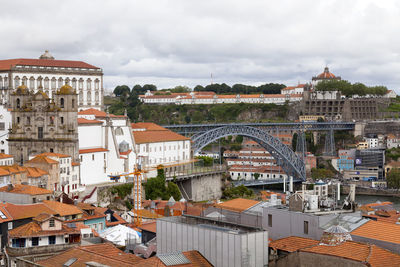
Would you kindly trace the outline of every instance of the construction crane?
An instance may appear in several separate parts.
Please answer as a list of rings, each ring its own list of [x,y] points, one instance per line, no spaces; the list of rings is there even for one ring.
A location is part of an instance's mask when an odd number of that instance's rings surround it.
[[[178,166],[186,164],[197,161],[198,160],[192,160],[184,163],[180,163],[163,166],[164,165],[160,165],[156,167],[148,168],[146,170],[142,170],[141,165],[141,159],[139,158],[133,172],[113,175],[108,175],[111,181],[117,182],[122,178],[120,177],[125,177],[133,175],[133,188],[132,193],[133,191],[134,208],[134,212],[136,216],[134,223],[136,227],[140,227],[142,223],[142,217],[140,211],[142,208],[141,204],[142,182],[143,178],[143,174],[155,170],[163,169],[165,168]]]

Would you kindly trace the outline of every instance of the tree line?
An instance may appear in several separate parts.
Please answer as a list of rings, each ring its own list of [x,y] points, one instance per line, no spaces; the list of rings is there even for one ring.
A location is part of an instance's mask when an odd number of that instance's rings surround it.
[[[316,91],[340,91],[342,95],[349,97],[355,95],[363,96],[368,95],[383,95],[387,93],[388,89],[384,86],[367,86],[361,83],[355,83],[353,84],[345,80],[332,80],[328,81],[324,81],[320,82],[316,85]]]

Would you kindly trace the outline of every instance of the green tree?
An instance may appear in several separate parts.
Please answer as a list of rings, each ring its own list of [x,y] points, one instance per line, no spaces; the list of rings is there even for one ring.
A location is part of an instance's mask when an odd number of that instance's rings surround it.
[[[116,86],[113,92],[117,97],[124,96],[128,96],[130,93],[130,88],[126,85],[122,85],[120,86]]]
[[[240,144],[243,142],[243,136],[240,135],[236,136],[236,137],[235,141]]]
[[[203,166],[212,166],[213,164],[214,159],[212,157],[206,156],[197,156],[196,159],[198,159],[202,161]]]
[[[254,173],[254,179],[257,180],[259,179],[260,175],[259,173]]]
[[[173,182],[168,182],[168,185],[167,190],[169,195],[173,197],[177,201],[181,199],[181,194],[179,189],[177,185]]]
[[[386,178],[388,187],[391,188],[399,189],[400,187],[400,169],[398,168],[394,168],[387,174]]]
[[[314,180],[318,179],[322,179],[331,178],[335,175],[334,174],[331,170],[323,168],[312,168],[311,171],[311,176]]]
[[[157,87],[155,85],[151,84],[146,84],[144,85],[143,85],[142,89],[145,93],[147,90],[152,91],[157,91]]]

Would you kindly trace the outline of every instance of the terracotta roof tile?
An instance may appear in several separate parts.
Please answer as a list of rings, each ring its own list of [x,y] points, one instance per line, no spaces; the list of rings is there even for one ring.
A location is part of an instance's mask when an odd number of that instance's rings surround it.
[[[78,259],[69,267],[86,267],[86,262],[92,261],[109,266],[118,267],[123,267],[136,266],[136,264],[145,260],[130,253],[125,253],[117,248],[113,245],[109,243],[105,243],[93,245],[76,247],[46,259],[36,262],[39,264],[46,267],[61,266],[66,263],[69,259],[74,258]]]
[[[53,191],[42,188],[37,187],[35,186],[19,184],[15,184],[11,190],[8,185],[0,188],[0,192],[5,192],[19,194],[39,195],[46,194],[51,194],[54,192]]]
[[[132,130],[133,129],[144,129],[154,131],[167,131],[169,130],[161,126],[154,123],[142,122],[138,122],[140,123],[131,123]]]
[[[145,209],[140,209],[142,210],[138,210],[138,213],[141,217],[151,219],[162,218],[163,216],[158,214]],[[133,213],[136,213],[134,212],[136,211],[132,210]]]
[[[156,221],[152,221],[148,222],[143,222],[141,226],[141,227],[138,228],[149,232],[157,233],[156,232]]]
[[[159,142],[180,141],[190,140],[191,139],[176,133],[169,130],[165,131],[133,131],[134,139],[136,144],[153,143]]]
[[[95,120],[91,120],[83,118],[78,118],[77,120],[78,124],[103,124],[103,122],[101,121]]]
[[[42,153],[36,156],[44,156],[51,157],[64,158],[71,157],[70,155],[58,153],[50,152],[44,152],[46,153]]]
[[[17,65],[30,66],[36,66],[55,67],[76,68],[99,69],[98,67],[89,64],[81,61],[59,60],[37,59],[29,59],[19,58],[21,59],[16,59],[0,60],[0,70],[9,70]]]
[[[56,235],[71,234],[76,233],[74,234],[79,234],[80,232],[75,229],[67,227],[67,226],[63,224],[61,229],[59,230],[42,230],[42,229],[39,223],[35,221],[31,222],[23,225],[8,231],[8,234],[10,238],[32,237],[41,236]]]
[[[229,210],[242,212],[254,206],[259,203],[259,201],[247,199],[240,198],[236,198],[236,199],[229,200],[225,202],[218,204],[213,205],[215,206],[215,207]]]
[[[291,236],[284,238],[273,241],[269,243],[269,247],[270,247],[277,250],[282,250],[288,252],[294,252],[300,249],[306,248],[312,246],[318,245],[320,241],[307,238],[300,237],[294,236]]]
[[[103,148],[92,148],[90,149],[81,149],[79,150],[79,154],[93,153],[100,152],[106,152],[110,150]]]
[[[41,177],[44,175],[48,175],[49,174],[48,172],[36,167],[25,167],[28,173],[28,175],[27,176],[32,178],[36,178]]]
[[[334,246],[319,245],[307,248],[302,249],[299,251],[306,252],[334,256],[348,259],[364,263],[368,263],[372,267],[383,267],[400,266],[400,255],[391,252],[374,245],[361,243],[350,241],[345,242]]]
[[[41,163],[56,164],[59,162],[57,161],[52,159],[44,155],[38,155],[36,156],[27,162],[30,163]]]
[[[400,244],[400,225],[384,222],[371,220],[352,231],[351,235],[363,237],[393,243]]]
[[[126,118],[126,116],[122,115],[107,114],[106,112],[102,111],[92,108],[84,110],[78,112],[78,115],[94,115],[95,117],[102,118],[108,117],[119,118]]]
[[[31,204],[25,205],[21,204],[19,205],[8,203],[4,203],[6,204],[2,204],[3,206],[11,216],[12,218],[16,220],[28,218],[33,218],[37,216],[42,213],[46,213],[55,215],[57,213],[42,203]]]
[[[13,156],[3,153],[0,153],[0,159],[14,158],[13,157]]]
[[[45,205],[52,210],[53,210],[53,214],[58,214],[61,216],[73,215],[77,214],[81,214],[84,212],[77,207],[73,205],[65,204],[60,202],[48,200],[44,200],[43,203]]]

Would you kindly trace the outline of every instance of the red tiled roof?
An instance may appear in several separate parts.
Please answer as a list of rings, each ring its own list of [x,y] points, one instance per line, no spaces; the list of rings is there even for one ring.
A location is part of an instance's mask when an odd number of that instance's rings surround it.
[[[5,192],[19,194],[38,195],[46,194],[50,194],[54,193],[50,190],[45,189],[34,186],[28,185],[18,184],[14,184],[11,190],[8,185],[0,188],[0,192]]]
[[[110,150],[103,148],[93,148],[91,149],[83,149],[79,150],[79,154],[93,153],[100,152],[106,152]]]
[[[180,141],[190,140],[191,139],[176,133],[169,130],[165,130],[167,131],[133,131],[134,139],[136,144],[153,143],[161,142]]]
[[[100,244],[85,246],[76,247],[51,257],[37,262],[39,264],[46,267],[63,266],[66,262],[72,258],[78,259],[69,267],[85,267],[87,262],[95,262],[109,266],[118,267],[134,267],[138,263],[144,261],[143,259],[130,253],[125,253],[117,248],[113,245],[109,243]]]
[[[142,223],[141,227],[139,227],[140,229],[150,232],[156,233],[156,221],[149,221],[151,222],[146,222]]]
[[[55,215],[57,213],[42,203],[40,203],[25,205],[21,204],[19,205],[8,203],[6,203],[1,205],[4,207],[14,220],[16,220],[35,217],[42,213],[46,213]]]
[[[35,156],[44,156],[53,157],[62,158],[71,157],[70,155],[58,153],[50,152],[44,152],[46,153],[42,153],[38,155]]]
[[[14,158],[13,157],[13,156],[3,153],[0,153],[0,159]]]
[[[92,108],[84,110],[78,112],[78,115],[95,115],[93,116],[101,118],[108,117],[120,118],[124,118],[127,116],[121,115],[107,114],[106,112],[102,111]]]
[[[27,176],[32,178],[36,178],[41,177],[44,175],[48,175],[49,174],[48,172],[36,167],[25,167],[28,173]]]
[[[79,234],[80,232],[75,229],[67,227],[66,225],[62,224],[62,228],[59,230],[42,230],[42,229],[39,223],[35,221],[32,221],[32,222],[25,224],[13,229],[8,231],[9,238],[35,237],[42,236],[56,235],[71,234]]]
[[[139,122],[137,123],[131,123],[132,130],[133,129],[144,129],[152,131],[167,131],[169,130],[161,126],[154,123],[144,122]]]
[[[51,213],[54,214],[58,214],[61,216],[74,215],[83,213],[79,208],[73,205],[65,204],[60,202],[48,200],[43,200],[43,204],[55,212]]]
[[[220,208],[228,210],[237,211],[241,212],[246,210],[254,206],[260,202],[258,201],[249,199],[237,198],[235,199],[229,200],[225,202],[218,204],[213,205],[218,208]]]
[[[37,59],[29,59],[19,58],[21,59],[16,59],[0,60],[0,70],[10,70],[14,67],[18,65],[29,66],[33,66],[54,67],[75,68],[98,69],[100,68],[81,61],[59,60]]]
[[[398,244],[400,244],[400,225],[384,222],[371,220],[352,231],[351,235],[372,239]]]
[[[269,247],[270,247],[277,250],[282,250],[288,252],[294,252],[300,249],[302,249],[308,247],[317,245],[319,242],[318,240],[314,240],[312,239],[294,236],[290,236],[285,238],[284,238],[273,241],[269,243]]]
[[[38,155],[36,156],[27,162],[30,163],[43,163],[54,164],[58,164],[58,161],[52,159],[44,155]]]
[[[95,120],[91,120],[83,118],[79,118],[77,120],[79,125],[80,124],[103,124],[103,122],[101,121]]]

